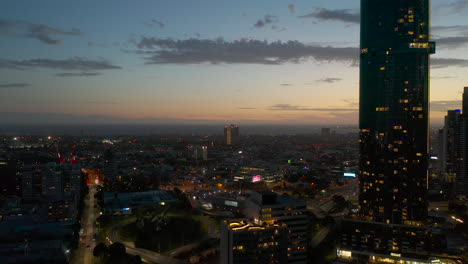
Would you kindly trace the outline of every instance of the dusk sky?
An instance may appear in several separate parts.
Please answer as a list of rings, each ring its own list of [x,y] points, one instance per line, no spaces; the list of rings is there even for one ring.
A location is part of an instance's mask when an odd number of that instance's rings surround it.
[[[56,122],[72,123],[76,120],[86,120],[90,122],[124,122],[131,120],[138,122],[196,120],[219,123],[336,124],[357,124],[359,89],[358,91],[359,0],[317,0],[299,1],[267,0],[204,1],[160,0],[82,0],[76,1],[54,0],[29,1],[21,0],[3,0],[0,15],[0,116],[3,120],[28,122],[43,118]],[[459,108],[463,87],[468,85],[468,0],[432,0],[432,35],[437,44],[437,53],[431,57],[431,119],[434,124],[440,123],[447,109]]]

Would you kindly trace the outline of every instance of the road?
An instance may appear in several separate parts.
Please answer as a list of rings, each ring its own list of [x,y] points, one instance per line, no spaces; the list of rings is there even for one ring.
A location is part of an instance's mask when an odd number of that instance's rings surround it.
[[[313,200],[307,201],[307,209],[312,210],[315,215],[320,218],[325,217],[325,213],[332,208],[332,204],[331,197],[334,195],[341,195],[347,200],[357,195],[358,191],[358,180],[356,179],[345,185],[329,189],[328,192],[331,196],[325,200],[321,197]]]
[[[318,233],[312,238],[311,245],[314,249],[316,247],[325,239],[329,232],[331,228],[331,225],[329,225],[325,227],[320,229]]]
[[[95,198],[96,188],[96,184],[89,184],[89,189],[88,200],[85,207],[85,220],[82,227],[84,231],[83,234],[84,238],[82,238],[83,242],[87,245],[82,244],[85,251],[83,260],[85,264],[93,264],[94,262],[93,249],[95,245],[95,241],[93,241],[94,235],[96,233],[95,229],[96,215],[96,209],[93,207],[96,203]],[[89,248],[86,246],[90,246]]]
[[[122,241],[119,237],[118,232],[122,227],[135,221],[133,218],[131,221],[122,222],[112,227],[109,234],[108,242],[112,243],[119,242],[125,245],[128,253],[132,255],[140,255],[144,261],[149,263],[170,264],[176,264],[180,263],[181,264],[185,262],[148,250],[140,248],[135,248],[133,242],[126,242]],[[215,222],[201,216],[192,216],[192,218],[203,223],[208,227],[208,231],[207,235],[204,239],[215,238],[219,238],[219,231]],[[174,250],[170,252],[178,251],[196,246],[199,242],[196,243],[190,244]]]
[[[79,244],[78,249],[74,252],[74,256],[71,261],[71,263],[76,264],[93,264],[94,262],[93,250],[96,242],[92,240],[95,233],[95,225],[96,213],[97,209],[94,208],[95,202],[96,185],[93,184],[88,185],[89,189],[89,193],[84,199],[85,206],[84,206],[81,223],[83,232],[79,234],[81,238]],[[91,247],[86,247],[89,245]]]

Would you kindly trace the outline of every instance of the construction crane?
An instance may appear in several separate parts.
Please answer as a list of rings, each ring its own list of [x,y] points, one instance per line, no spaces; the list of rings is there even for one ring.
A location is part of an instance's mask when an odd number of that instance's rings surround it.
[[[60,153],[58,145],[58,141],[55,141],[56,151],[58,158],[60,164],[64,163],[63,162],[63,159]]]
[[[76,153],[76,145],[73,145],[72,156],[72,161],[71,159],[72,164],[77,164]]]

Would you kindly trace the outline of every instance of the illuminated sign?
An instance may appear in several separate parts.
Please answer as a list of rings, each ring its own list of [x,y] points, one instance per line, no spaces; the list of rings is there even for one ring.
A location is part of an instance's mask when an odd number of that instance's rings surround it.
[[[355,178],[356,176],[356,174],[354,173],[348,173],[346,172],[342,175],[345,177],[351,177]]]
[[[125,211],[129,211],[131,209],[129,208],[124,208],[121,210]]]
[[[253,182],[257,182],[261,181],[261,176],[259,175],[255,175],[257,176],[253,176],[252,181]]]
[[[438,160],[438,157],[433,156],[429,158],[432,160]]]
[[[225,200],[225,205],[234,207],[238,207],[238,203],[237,201],[233,201]]]

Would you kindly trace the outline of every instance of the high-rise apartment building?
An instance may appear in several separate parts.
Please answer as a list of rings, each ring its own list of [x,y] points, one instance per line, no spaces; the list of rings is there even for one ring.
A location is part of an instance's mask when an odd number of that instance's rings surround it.
[[[54,201],[66,199],[72,201],[79,201],[80,190],[81,168],[79,164],[57,164],[53,162],[45,164],[33,164],[23,165],[21,171],[22,197],[25,202],[35,202],[41,199],[45,199]]]
[[[425,197],[427,185],[428,135],[429,70],[429,55],[434,52],[435,44],[429,41],[429,0],[361,0],[361,42],[360,75],[360,194],[359,200],[361,213],[367,220],[399,224],[407,222],[425,220],[427,213],[427,202]]]
[[[360,183],[359,188],[359,215],[343,220],[341,236],[339,240],[338,256],[343,260],[351,260],[360,263],[431,263],[433,255],[439,248],[444,246],[443,239],[430,227],[426,225],[427,213],[428,141],[429,67],[429,55],[435,52],[435,43],[429,41],[429,0],[361,0],[361,44],[360,67],[360,147],[359,170]]]
[[[220,252],[220,263],[227,264],[243,264],[247,263],[266,264],[287,264],[288,245],[287,238],[288,231],[285,223],[270,223],[257,221],[257,222],[246,220],[225,220],[221,225]]]
[[[224,136],[226,145],[234,145],[238,143],[239,137],[239,127],[235,125],[224,126]]]

